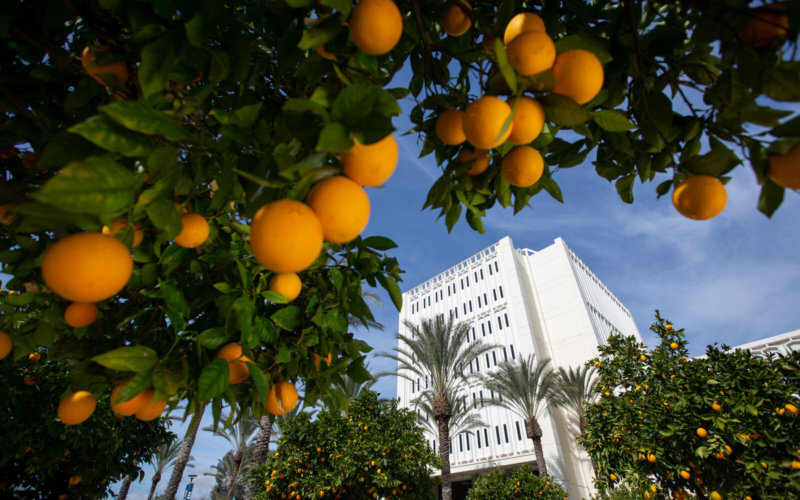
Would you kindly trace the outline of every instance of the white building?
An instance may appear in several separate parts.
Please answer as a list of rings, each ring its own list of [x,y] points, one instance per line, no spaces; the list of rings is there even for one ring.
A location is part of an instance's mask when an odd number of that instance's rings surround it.
[[[505,237],[490,247],[467,259],[403,294],[403,305],[399,319],[399,332],[406,334],[405,320],[417,324],[436,315],[453,316],[472,325],[471,338],[498,345],[497,349],[478,359],[469,367],[470,371],[481,372],[493,369],[500,362],[534,354],[537,360],[550,358],[554,367],[577,367],[596,355],[598,344],[605,342],[611,332],[641,337],[630,312],[560,237],[543,250],[515,249],[510,238]],[[471,433],[463,433],[451,437],[451,471],[454,482],[474,479],[477,475],[494,467],[506,467],[535,461],[532,441],[526,437],[524,422],[513,412],[487,404],[480,409],[480,417],[490,426]],[[568,424],[560,410],[550,409],[540,421],[543,432],[542,444],[549,473],[560,480],[571,498],[588,498],[593,492],[591,462],[573,438],[577,435],[576,426]],[[398,376],[397,397],[406,405],[426,388],[426,380],[411,382]],[[488,401],[495,396],[477,383],[462,390],[474,401]],[[438,450],[438,436],[429,433],[428,440]]]
[[[766,356],[771,353],[787,355],[792,351],[800,350],[800,329],[794,331],[759,340],[733,347],[732,349],[748,349],[754,354],[762,356]]]

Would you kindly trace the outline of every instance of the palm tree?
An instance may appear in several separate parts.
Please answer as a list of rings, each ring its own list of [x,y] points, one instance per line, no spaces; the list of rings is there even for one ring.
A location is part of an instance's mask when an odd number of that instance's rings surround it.
[[[469,432],[477,428],[488,426],[476,412],[478,405],[469,401],[467,394],[462,395],[448,396],[448,400],[452,402],[451,407],[451,416],[449,424],[449,428],[451,435],[457,435],[463,432]],[[433,415],[433,406],[430,392],[425,391],[418,397],[411,401],[413,407],[422,410],[418,419],[425,428],[433,434],[437,434],[438,428],[432,423],[436,421]]]
[[[484,379],[484,384],[488,389],[500,394],[501,398],[492,403],[508,409],[522,417],[525,422],[527,438],[532,438],[539,475],[548,475],[541,445],[542,430],[538,421],[546,409],[546,403],[555,389],[556,379],[547,359],[537,363],[532,355],[512,362],[506,361],[498,365],[497,369],[487,375]]]
[[[212,468],[214,472],[207,472],[203,475],[211,476],[216,479],[216,483],[211,492],[211,499],[218,499],[229,498],[228,495],[232,498],[241,498],[245,493],[244,485],[236,478],[243,476],[252,466],[250,459],[253,453],[246,453],[241,461],[237,466],[234,450],[229,450]],[[234,470],[237,470],[237,477],[233,477]]]
[[[262,464],[266,461],[270,440],[273,428],[275,422],[274,415],[268,414],[254,420],[258,427],[258,431],[251,450],[250,457],[250,466],[254,468]],[[246,500],[252,499],[256,492],[256,486],[252,483],[248,482],[245,496]]]
[[[217,429],[212,426],[206,427],[204,430],[213,432],[216,435],[223,437],[229,441],[233,447],[233,465],[230,471],[230,484],[225,498],[228,500],[232,497],[237,480],[239,476],[241,465],[246,457],[249,463],[250,450],[250,442],[253,436],[259,428],[258,424],[252,416],[252,414],[246,414],[241,416],[236,423],[224,429]],[[223,416],[222,421],[228,418]]]
[[[119,500],[125,500],[129,491],[130,486],[132,479],[130,475],[125,475],[121,484],[119,493],[116,498]]]
[[[173,470],[164,497],[167,500],[174,500],[184,472],[185,468],[189,461],[191,452],[206,405],[204,404],[196,410],[191,419],[189,426],[182,442],[180,450],[174,464]]]
[[[443,500],[452,500],[452,484],[450,474],[449,441],[450,433],[449,428],[455,402],[451,400],[461,387],[467,384],[471,377],[464,370],[475,358],[494,348],[479,341],[468,343],[466,338],[471,327],[465,323],[455,323],[452,316],[446,321],[438,316],[433,320],[429,319],[423,320],[419,326],[405,320],[404,325],[410,331],[410,335],[398,334],[401,346],[394,349],[395,353],[383,353],[379,355],[393,359],[398,363],[397,376],[416,382],[417,378],[430,380],[430,385],[424,390],[429,392],[433,416],[438,425],[439,453],[442,460],[441,478]]]
[[[152,499],[158,483],[161,479],[163,472],[169,467],[173,466],[178,457],[182,442],[181,440],[176,440],[171,443],[163,445],[151,458],[150,462],[154,469],[154,474],[152,480],[152,484],[148,498],[148,500]],[[190,456],[187,466],[192,467],[191,462],[193,458]]]
[[[565,410],[574,417],[580,433],[580,437],[585,438],[585,431],[587,423],[585,417],[586,407],[597,400],[597,394],[593,389],[597,379],[595,367],[579,366],[576,370],[571,367],[567,370],[560,368],[557,373],[556,389],[551,399],[552,404]],[[594,459],[591,460],[595,476],[597,471]]]

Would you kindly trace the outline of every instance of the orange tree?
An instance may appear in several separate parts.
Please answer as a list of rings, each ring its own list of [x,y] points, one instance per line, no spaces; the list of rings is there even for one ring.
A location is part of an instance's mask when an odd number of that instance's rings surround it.
[[[495,468],[485,475],[477,478],[466,495],[469,500],[490,500],[510,498],[520,498],[546,500],[563,500],[568,497],[563,488],[558,484],[553,482],[552,478],[548,476],[543,477],[531,470],[528,464],[524,464],[507,474],[503,468]]]
[[[800,424],[797,413],[800,389],[800,352],[763,358],[745,350],[730,351],[725,347],[709,346],[704,357],[689,359],[684,331],[676,329],[657,314],[651,329],[660,339],[660,344],[650,351],[630,337],[612,336],[593,362],[600,376],[596,386],[600,399],[588,408],[586,436],[580,441],[598,465],[596,484],[600,490],[610,490],[621,485],[650,497],[699,498],[786,498],[800,495]]]
[[[345,413],[335,409],[327,409],[318,413],[312,421],[311,413],[303,412],[281,424],[281,433],[276,452],[267,458],[266,463],[250,472],[250,479],[257,487],[257,499],[281,499],[342,498],[353,499],[384,498],[429,499],[436,486],[428,468],[438,466],[438,458],[428,445],[416,421],[416,415],[408,409],[398,408],[396,400],[390,402],[379,400],[376,392],[364,390],[353,400]]]
[[[384,253],[395,245],[382,236],[361,237],[367,203],[352,207],[335,201],[349,198],[339,190],[313,210],[303,203],[316,182],[341,173],[368,189],[385,181],[397,162],[392,118],[402,112],[397,99],[411,96],[410,120],[423,141],[421,155],[433,153],[443,175],[431,188],[427,205],[441,210],[448,228],[462,218],[479,231],[485,210],[497,204],[521,210],[541,189],[560,199],[555,173],[594,157],[597,174],[614,181],[623,201],[631,202],[634,182],[657,181],[660,195],[687,176],[723,177],[747,159],[763,187],[760,209],[770,215],[781,202],[785,186],[793,186],[800,120],[764,99],[793,103],[800,99],[800,65],[786,56],[796,44],[798,0],[752,11],[744,0],[719,3],[621,1],[613,3],[564,0],[560,2],[476,1],[469,7],[414,0],[285,0],[250,1],[125,0],[8,2],[0,15],[0,166],[0,261],[15,295],[4,295],[0,328],[9,333],[17,361],[37,349],[47,349],[52,360],[73,359],[69,390],[87,390],[97,395],[130,379],[118,396],[123,401],[149,389],[157,402],[186,400],[192,413],[209,401],[217,419],[224,403],[261,414],[272,382],[303,382],[307,404],[329,391],[332,378],[345,373],[360,381],[369,377],[362,364],[368,345],[354,340],[347,320],[371,320],[361,286],[383,286],[400,308],[399,264]],[[463,111],[461,131],[449,130],[448,143],[467,137],[481,152],[442,142],[435,133],[437,117],[447,110]],[[269,283],[298,282],[291,274],[299,274],[301,293],[290,302]],[[242,345],[242,359],[215,358],[215,352],[232,341]],[[405,88],[384,88],[407,66],[412,72]],[[447,10],[458,26],[445,35],[439,21]],[[71,301],[80,304],[81,318],[63,314]],[[541,46],[546,57],[529,58],[527,49]],[[318,370],[313,360],[333,358]]]
[[[61,394],[69,384],[68,373],[70,361],[53,362],[46,355],[36,362],[26,359],[13,363],[7,360],[0,362],[0,416],[3,431],[0,435],[0,497],[21,499],[50,498],[100,498],[106,495],[110,485],[128,475],[135,478],[143,474],[139,465],[147,462],[160,446],[173,440],[175,436],[166,429],[165,418],[146,422],[116,417],[110,408],[108,395],[99,398],[96,409],[87,425],[65,426],[56,420],[57,403]]]

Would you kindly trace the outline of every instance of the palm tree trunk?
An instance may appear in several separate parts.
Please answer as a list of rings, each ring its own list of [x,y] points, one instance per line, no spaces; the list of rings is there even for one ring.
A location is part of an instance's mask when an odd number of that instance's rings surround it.
[[[174,500],[183,475],[184,470],[189,460],[191,452],[206,405],[203,405],[192,417],[186,434],[182,442],[180,451],[174,465],[173,471],[164,496],[164,500]]]
[[[123,479],[122,483],[120,487],[120,491],[117,497],[117,500],[125,500],[127,496],[130,487],[131,481],[131,475],[126,475]]]
[[[587,421],[582,414],[579,418],[579,425],[580,435],[583,440],[587,439],[586,438],[585,430],[587,425]],[[589,455],[590,458],[594,476],[596,479],[597,475],[597,466],[594,457]]]
[[[442,490],[442,500],[452,500],[452,483],[450,469],[450,462],[449,423],[452,413],[450,402],[446,398],[442,397],[434,401],[433,408],[433,413],[438,423],[440,447],[439,451],[442,462],[441,472]]]
[[[150,492],[148,498],[148,500],[152,500],[153,496],[154,496],[157,485],[161,478],[161,474],[162,473],[158,472],[153,476]]]
[[[237,483],[238,476],[241,463],[243,458],[244,453],[240,449],[234,456],[234,464],[231,473],[230,483],[225,497],[226,500],[230,500],[233,496]]]
[[[536,459],[538,472],[540,476],[547,476],[547,470],[544,458],[543,450],[541,444],[541,438],[543,434],[542,430],[535,417],[527,420],[526,423],[526,435],[533,441],[534,451]]]
[[[251,470],[265,462],[268,450],[272,427],[272,416],[262,416],[259,421],[259,429],[252,452],[251,461]],[[248,481],[246,489],[245,499],[250,500],[255,496],[256,490],[256,486]]]

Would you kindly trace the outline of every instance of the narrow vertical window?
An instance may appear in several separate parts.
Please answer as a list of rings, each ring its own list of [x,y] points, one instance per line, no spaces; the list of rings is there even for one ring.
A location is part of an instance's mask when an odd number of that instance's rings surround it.
[[[487,447],[489,446],[488,429],[489,428],[484,428],[484,441]]]
[[[467,451],[470,451],[469,435],[471,434],[467,433],[466,432],[465,437]]]
[[[517,421],[515,422],[516,426],[517,436],[518,436],[518,440],[522,440],[522,435],[520,429],[520,425],[519,421]]]
[[[466,286],[469,287],[469,276],[467,276],[466,279]]]
[[[458,311],[457,306],[455,309],[454,307],[455,315],[456,320],[458,317]]]
[[[509,327],[509,322],[508,315],[509,314],[505,313],[504,314],[505,323],[506,327]]]
[[[473,311],[472,302],[473,301],[469,300],[469,311],[471,312]]]
[[[505,424],[503,424],[503,428],[505,440],[505,443],[509,443],[509,438],[508,434],[507,425]]]
[[[497,362],[496,351],[492,351],[492,355],[494,366],[497,366]]]
[[[502,322],[500,317],[499,316],[497,317],[498,327],[500,329],[502,329],[503,325],[502,327]]]
[[[506,347],[503,347],[503,351],[504,361],[508,361],[508,357]]]
[[[433,452],[436,453],[436,440],[433,440]]]
[[[477,284],[478,279],[478,275],[477,271],[475,272],[474,273],[474,279]]]
[[[495,266],[495,271],[498,271],[499,273],[498,264],[496,260],[494,264]]]
[[[477,358],[475,359],[476,371],[480,372],[479,362],[479,358]]]
[[[463,306],[463,312],[465,315],[467,311],[466,310],[466,303],[465,303],[461,306]]]
[[[483,270],[481,268],[480,271],[480,277],[482,281],[484,278]]]
[[[476,402],[476,394],[474,391],[472,394],[473,400],[473,404],[477,403]]]
[[[472,362],[470,362],[469,366],[470,370],[470,374],[474,373],[473,370]]]
[[[482,297],[478,296],[477,305],[478,303],[478,308],[482,307],[481,306],[481,298]]]
[[[489,355],[487,352],[485,355],[486,359],[486,363],[487,369],[491,366],[490,363],[489,359]]]
[[[504,296],[502,286],[499,286],[498,289],[499,289],[500,297],[503,298]]]
[[[488,330],[489,334],[492,334],[492,330],[491,321],[487,321]]]
[[[481,449],[481,440],[480,433],[478,432],[476,432],[476,436],[477,446],[478,449]]]
[[[493,289],[493,300],[497,301],[497,290],[495,289]]]
[[[479,393],[481,404],[482,408],[484,405],[484,399],[482,390],[480,390]]]
[[[488,304],[488,297],[486,293],[483,294],[484,302],[486,304]]]
[[[497,443],[499,446],[501,443],[501,438],[500,433],[499,426],[495,426],[496,433]]]
[[[461,285],[461,288],[463,291],[464,287],[464,282],[463,277],[460,281]]]
[[[488,267],[489,273],[491,276],[493,273],[493,271],[491,263],[490,263]]]
[[[459,451],[462,452],[463,452],[463,449],[462,436],[463,435],[459,434]]]
[[[485,325],[483,323],[481,324],[482,336],[484,336],[485,338],[486,334],[485,329]]]
[[[449,450],[450,455],[454,454],[453,453],[453,449],[452,440],[448,438]]]
[[[510,345],[511,355],[513,361],[515,358],[515,354],[513,345]]]

